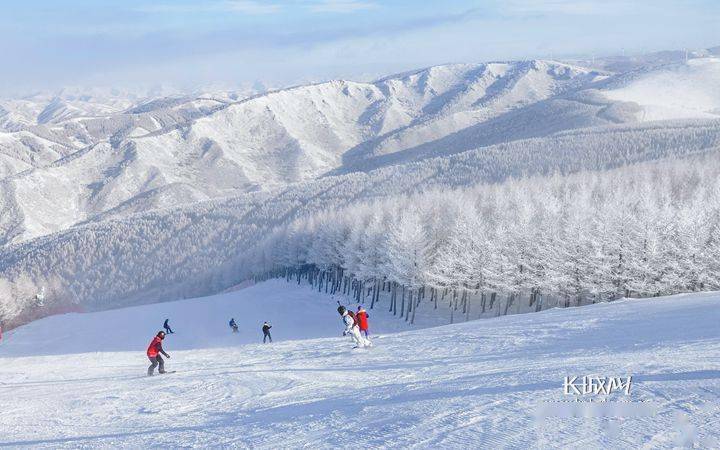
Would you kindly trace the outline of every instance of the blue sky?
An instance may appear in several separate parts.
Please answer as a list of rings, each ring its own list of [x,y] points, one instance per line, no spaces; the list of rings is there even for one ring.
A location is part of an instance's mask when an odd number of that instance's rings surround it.
[[[11,0],[0,4],[0,54],[3,62],[0,74],[0,94],[27,92],[34,89],[54,89],[68,85],[111,85],[122,86],[164,84],[187,88],[210,84],[228,85],[261,81],[273,86],[341,77],[359,79],[440,63],[630,53],[668,49],[697,48],[720,45],[720,0],[667,1],[595,0],[448,0],[444,1],[372,0],[153,0]]]

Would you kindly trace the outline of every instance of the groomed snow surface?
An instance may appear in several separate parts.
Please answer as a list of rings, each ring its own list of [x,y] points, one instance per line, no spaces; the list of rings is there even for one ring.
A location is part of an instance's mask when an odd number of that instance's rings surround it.
[[[388,314],[383,304],[370,312],[374,348],[353,350],[348,338],[339,337],[341,326],[334,298],[278,279],[219,296],[95,313],[49,317],[7,333],[0,347],[0,447],[65,448],[235,447],[254,448],[667,448],[687,446],[716,449],[720,444],[720,313],[719,294],[697,294],[645,300],[630,300],[428,328],[429,316],[413,328]],[[634,376],[630,394],[569,396],[562,393],[564,376]],[[177,333],[166,338],[167,368],[177,373],[147,378],[145,348],[166,317]],[[264,319],[273,322],[274,344],[262,345],[260,327]],[[242,332],[232,335],[227,323],[233,316]]]

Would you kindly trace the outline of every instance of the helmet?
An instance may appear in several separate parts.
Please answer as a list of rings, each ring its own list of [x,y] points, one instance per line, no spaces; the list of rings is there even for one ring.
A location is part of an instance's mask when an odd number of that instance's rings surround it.
[[[340,315],[344,315],[347,310],[346,309],[344,306],[339,306],[337,309],[337,310]]]
[[[163,331],[159,331],[157,334],[158,337],[163,338],[165,337],[166,333]]]

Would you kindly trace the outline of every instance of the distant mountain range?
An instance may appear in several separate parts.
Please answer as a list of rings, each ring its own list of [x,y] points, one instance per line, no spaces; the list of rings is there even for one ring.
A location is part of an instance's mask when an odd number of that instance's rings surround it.
[[[74,95],[0,102],[0,196],[3,219],[0,223],[0,243],[12,243],[58,231],[105,214],[117,216],[279,187],[324,175],[363,171],[520,139],[547,136],[560,131],[613,124],[674,119],[710,119],[720,117],[720,60],[707,56],[658,66],[656,58],[669,59],[667,54],[638,60],[629,72],[618,73],[543,60],[438,66],[387,77],[372,83],[338,81],[295,87],[248,97],[232,92],[140,100],[109,95]],[[602,66],[616,67],[618,62],[608,62]]]

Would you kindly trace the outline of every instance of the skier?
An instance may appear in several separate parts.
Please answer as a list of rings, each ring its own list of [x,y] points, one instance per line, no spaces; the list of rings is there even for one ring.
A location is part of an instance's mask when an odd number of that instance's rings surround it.
[[[341,316],[346,329],[343,332],[343,336],[351,335],[350,336],[356,345],[354,348],[360,348],[371,345],[368,341],[362,337],[353,317],[347,309],[343,306],[339,306],[337,310]]]
[[[150,344],[147,350],[147,355],[151,363],[148,369],[148,376],[153,376],[155,367],[159,366],[158,372],[161,374],[167,373],[165,371],[163,358],[160,356],[161,354],[170,359],[170,355],[163,351],[162,342],[166,335],[165,331],[159,331]]]
[[[235,321],[234,318],[231,318],[229,325],[232,329],[233,334],[234,333],[238,333],[238,326]]]
[[[266,321],[265,321],[263,325],[262,330],[264,335],[263,339],[263,343],[266,343],[266,339],[269,339],[269,342],[272,343],[272,338],[269,330],[273,327]]]
[[[163,326],[167,334],[174,334],[174,333],[170,327],[169,324],[169,319],[165,319]]]
[[[365,336],[365,338],[368,338],[368,328],[369,330],[368,323],[369,315],[366,311],[362,306],[358,306],[358,310],[355,316],[356,317],[356,321],[360,330]]]

